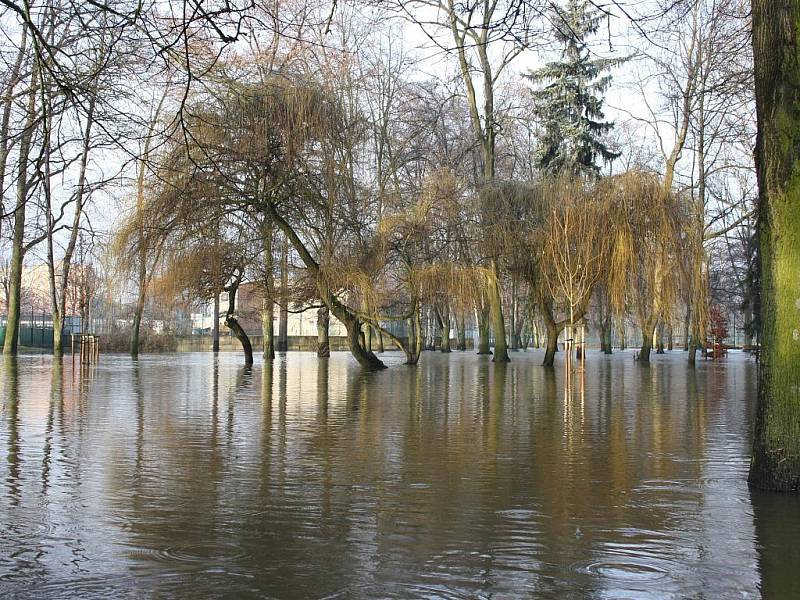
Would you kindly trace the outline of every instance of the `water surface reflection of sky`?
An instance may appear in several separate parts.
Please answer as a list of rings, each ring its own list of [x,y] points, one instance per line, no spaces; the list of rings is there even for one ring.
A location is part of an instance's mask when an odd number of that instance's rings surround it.
[[[292,353],[245,370],[238,354],[189,354],[141,357],[102,356],[98,365],[75,372],[68,357],[60,367],[47,356],[2,357],[0,423],[0,595],[66,598],[118,597],[433,598],[800,598],[800,502],[797,498],[750,493],[746,484],[755,393],[755,365],[741,353],[688,371],[681,351],[657,357],[649,368],[633,362],[628,352],[608,357],[590,352],[585,376],[574,375],[568,389],[562,369],[544,370],[539,352],[513,353],[511,365],[495,365],[471,353],[425,353],[418,368],[402,366],[400,354],[387,353],[388,371],[364,374],[344,352],[321,361],[311,354]]]

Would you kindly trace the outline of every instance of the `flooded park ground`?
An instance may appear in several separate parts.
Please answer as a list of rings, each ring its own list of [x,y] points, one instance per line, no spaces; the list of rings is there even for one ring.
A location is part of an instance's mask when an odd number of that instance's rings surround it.
[[[750,491],[746,485],[755,404],[756,364],[741,352],[688,370],[684,352],[656,356],[649,368],[634,362],[630,351],[607,356],[590,351],[584,377],[577,375],[566,390],[563,368],[541,368],[541,352],[514,353],[511,365],[495,365],[473,353],[425,354],[418,367],[403,367],[401,354],[383,354],[391,369],[367,374],[344,352],[321,361],[309,353],[290,353],[246,370],[238,354],[191,353],[130,358],[108,354],[91,366],[56,365],[46,354],[2,358],[0,432],[0,596],[27,598],[207,598],[800,598],[800,498]]]

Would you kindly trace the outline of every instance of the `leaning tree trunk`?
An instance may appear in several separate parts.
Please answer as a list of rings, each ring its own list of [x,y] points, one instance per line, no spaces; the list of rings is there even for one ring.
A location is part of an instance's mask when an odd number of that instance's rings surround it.
[[[328,307],[327,306],[321,306],[317,312],[317,356],[321,358],[330,357],[329,323],[330,319]]]
[[[283,217],[276,211],[273,205],[269,204],[265,207],[269,217],[281,230],[298,253],[301,259],[316,281],[318,296],[331,312],[345,327],[347,331],[347,338],[351,353],[360,365],[368,369],[374,370],[386,368],[384,364],[371,352],[367,352],[361,344],[361,323],[356,314],[337,299],[321,273],[319,265],[306,247],[302,240]]]
[[[371,351],[368,351],[365,347],[361,321],[355,318],[343,318],[336,314],[334,309],[334,314],[344,324],[347,331],[347,337],[349,346],[352,354],[359,364],[364,367],[371,370],[377,370],[387,368]]]
[[[238,285],[233,284],[228,289],[228,307],[225,321],[226,325],[234,334],[241,344],[245,358],[245,365],[249,366],[253,364],[253,352],[251,343],[246,333],[239,323],[234,314],[235,308],[235,299]]]
[[[760,331],[761,350],[759,367],[758,398],[753,453],[749,476],[749,483],[756,487],[780,491],[800,492],[800,333],[800,178],[800,38],[800,0],[777,2],[770,0],[753,0],[752,8],[757,117],[756,163],[759,186],[759,255],[761,276]]]
[[[556,323],[549,319],[545,319],[546,335],[546,343],[544,359],[542,365],[548,367],[554,366],[554,361],[558,346],[558,341],[560,330]]]

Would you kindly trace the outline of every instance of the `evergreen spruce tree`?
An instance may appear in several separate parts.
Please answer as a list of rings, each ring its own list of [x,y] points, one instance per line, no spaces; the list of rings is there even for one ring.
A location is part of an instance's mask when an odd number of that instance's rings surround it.
[[[565,172],[575,175],[594,177],[600,173],[599,159],[608,164],[620,155],[610,150],[604,139],[606,133],[613,128],[613,122],[604,122],[603,95],[611,82],[611,75],[600,75],[626,59],[591,58],[586,39],[598,31],[603,15],[586,0],[568,0],[565,8],[553,7],[551,17],[555,38],[563,47],[561,59],[529,73],[527,77],[539,87],[532,92],[534,103],[534,115],[540,119],[543,129],[536,159],[538,169],[551,174]]]

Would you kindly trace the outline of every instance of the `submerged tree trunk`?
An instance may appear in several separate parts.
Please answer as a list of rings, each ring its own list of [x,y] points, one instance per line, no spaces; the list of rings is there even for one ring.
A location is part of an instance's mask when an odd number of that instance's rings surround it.
[[[510,348],[513,352],[519,349],[519,342],[517,332],[517,314],[516,283],[515,279],[512,275],[511,286],[511,301],[510,320],[509,327],[511,339]]]
[[[489,338],[489,334],[490,330],[488,309],[484,306],[478,306],[476,314],[477,314],[478,332],[478,350],[477,354],[482,355],[487,355],[492,353],[490,349]]]
[[[288,305],[289,301],[288,288],[288,239],[284,236],[281,252],[280,275],[281,281],[279,318],[278,335],[277,350],[283,352],[288,351]]]
[[[219,327],[220,311],[219,293],[215,293],[213,305],[212,338],[212,352],[217,354],[220,350],[220,331]]]
[[[272,299],[265,297],[262,302],[261,320],[262,332],[262,356],[265,361],[274,360],[275,356],[274,325],[274,303]]]
[[[330,356],[329,326],[330,319],[328,306],[321,306],[317,312],[317,356],[321,358],[328,357]]]
[[[239,282],[235,282],[226,288],[228,295],[228,305],[225,322],[227,327],[232,331],[241,344],[245,358],[245,365],[249,366],[253,364],[253,355],[252,346],[249,338],[235,316],[235,300]]]
[[[502,300],[499,277],[499,270],[495,261],[492,261],[491,266],[492,276],[489,284],[488,297],[495,340],[495,346],[494,355],[492,359],[493,362],[510,362],[507,347],[504,317],[502,307]]]
[[[46,167],[48,178],[45,188],[47,197],[48,229],[47,233],[48,249],[48,257],[53,327],[53,355],[59,357],[63,355],[62,340],[62,333],[67,304],[67,296],[70,280],[72,261],[78,239],[85,201],[85,187],[88,162],[91,149],[92,131],[96,106],[96,85],[92,85],[92,93],[87,110],[86,122],[83,132],[83,137],[75,199],[73,207],[73,218],[67,245],[61,260],[61,281],[56,285],[56,267],[53,246],[53,238],[55,222],[52,217],[52,205],[50,200],[49,165],[49,157],[47,158]],[[46,140],[50,146],[50,125],[48,116]]]
[[[639,361],[643,363],[649,363],[653,339],[656,326],[654,320],[650,320],[641,328],[642,340],[642,345],[639,354]]]
[[[750,300],[748,300],[744,308],[744,320],[743,330],[744,332],[743,347],[746,351],[752,348],[754,341],[754,323],[752,305]]]
[[[800,493],[800,339],[798,319],[800,303],[800,157],[800,42],[800,0],[789,0],[781,3],[768,0],[752,0],[753,40],[758,124],[756,150],[756,160],[759,188],[759,254],[761,277],[760,318],[760,338],[762,350],[760,355],[757,409],[753,453],[749,476],[749,483],[757,488]]]
[[[457,348],[459,351],[463,351],[467,350],[466,341],[465,318],[464,311],[460,309],[458,316],[456,320],[457,332]]]
[[[684,339],[684,351],[688,351],[690,347],[690,331],[691,309],[691,304],[687,303],[686,312],[684,322],[684,331],[683,335]]]
[[[140,332],[144,309],[146,296],[146,286],[147,288],[146,276],[141,275],[145,271],[144,262],[140,266],[139,289],[137,296],[137,302],[135,307],[131,333],[130,353],[133,358],[137,358],[140,350]],[[82,329],[87,326],[82,321]]]
[[[276,350],[274,325],[275,301],[274,255],[273,251],[274,235],[274,224],[268,219],[263,219],[261,233],[263,252],[263,295],[261,316],[262,336],[262,356],[265,361],[274,360]]]
[[[420,313],[419,309],[415,309],[411,318],[407,319],[408,333],[408,340],[406,345],[403,349],[406,357],[406,365],[414,365],[418,364],[423,345],[422,334],[422,326]]]
[[[364,347],[364,338],[362,330],[362,324],[357,318],[342,318],[333,310],[335,316],[344,324],[347,331],[347,337],[349,346],[354,357],[360,365],[371,370],[376,370],[386,368],[384,364],[371,352]]]
[[[335,296],[321,273],[319,265],[304,244],[302,240],[283,217],[279,214],[273,205],[267,203],[266,208],[269,216],[272,220],[281,230],[298,253],[306,267],[314,277],[317,288],[318,296],[331,312],[346,328],[348,344],[352,355],[362,367],[373,370],[386,368],[383,362],[372,353],[365,350],[361,344],[361,322],[353,311],[339,301]]]
[[[543,366],[550,367],[554,366],[554,361],[555,355],[558,349],[558,340],[560,333],[560,329],[553,320],[545,319],[546,335],[546,339],[545,354],[543,362]]]
[[[440,328],[440,351],[443,353],[451,353],[450,340],[450,322],[449,311],[446,307],[440,312],[437,307],[436,311],[436,315]]]
[[[18,171],[16,185],[16,205],[13,212],[14,220],[12,239],[12,252],[9,279],[9,288],[6,330],[3,352],[7,354],[16,354],[18,349],[19,330],[21,318],[21,293],[23,260],[26,252],[25,239],[26,209],[29,191],[28,178],[28,170],[32,138],[36,115],[37,74],[39,70],[34,69],[30,88],[28,94],[27,112],[25,126],[20,136],[18,156]],[[0,190],[1,195],[5,190]]]
[[[612,325],[610,317],[606,317],[601,323],[601,328],[600,332],[601,338],[601,349],[603,353],[608,355],[612,354]]]

